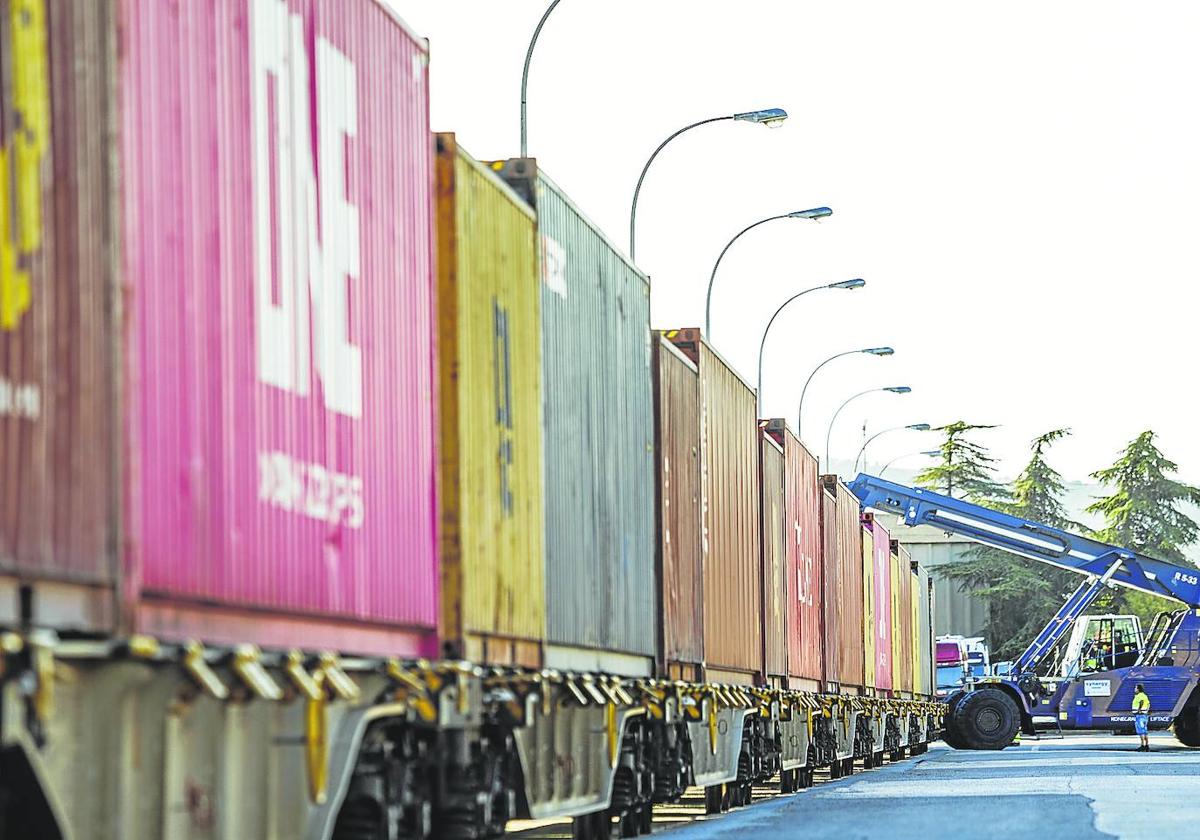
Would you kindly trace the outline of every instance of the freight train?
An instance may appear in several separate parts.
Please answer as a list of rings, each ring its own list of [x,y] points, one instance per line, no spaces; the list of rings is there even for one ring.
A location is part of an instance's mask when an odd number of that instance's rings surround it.
[[[375,0],[224,0],[203,4],[137,0],[5,0],[0,10],[0,464],[0,836],[52,838],[405,838],[497,836],[512,817],[573,817],[576,837],[645,833],[653,805],[703,785],[710,812],[748,802],[752,784],[776,777],[785,792],[809,785],[816,767],[838,776],[924,750],[940,730],[941,706],[933,702],[930,578],[779,420],[757,418],[754,392],[695,329],[651,331],[648,281],[530,158],[482,163],[428,124],[428,45]]]

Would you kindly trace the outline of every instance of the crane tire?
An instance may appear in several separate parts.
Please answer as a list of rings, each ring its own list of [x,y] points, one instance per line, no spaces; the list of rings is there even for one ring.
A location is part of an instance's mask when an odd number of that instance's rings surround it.
[[[1011,697],[1002,690],[994,688],[982,688],[969,693],[956,704],[951,714],[951,723],[967,749],[979,750],[1000,750],[1011,744],[1021,722],[1020,711]]]
[[[1185,709],[1174,721],[1173,726],[1175,737],[1184,745],[1190,747],[1200,747],[1200,710],[1194,707]]]

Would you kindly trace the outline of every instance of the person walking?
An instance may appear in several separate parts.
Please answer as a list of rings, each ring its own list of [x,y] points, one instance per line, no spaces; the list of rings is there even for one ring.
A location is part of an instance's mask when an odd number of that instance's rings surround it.
[[[1148,740],[1148,728],[1150,708],[1150,701],[1142,683],[1137,683],[1132,705],[1136,733],[1140,736],[1141,744],[1137,751],[1150,751]]]

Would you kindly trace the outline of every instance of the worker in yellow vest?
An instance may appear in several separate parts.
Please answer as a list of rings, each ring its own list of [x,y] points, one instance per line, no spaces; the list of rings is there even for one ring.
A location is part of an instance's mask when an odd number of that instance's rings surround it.
[[[1148,733],[1148,728],[1150,708],[1150,701],[1142,683],[1137,683],[1132,703],[1132,708],[1134,716],[1135,730],[1142,740],[1138,751],[1149,752]]]

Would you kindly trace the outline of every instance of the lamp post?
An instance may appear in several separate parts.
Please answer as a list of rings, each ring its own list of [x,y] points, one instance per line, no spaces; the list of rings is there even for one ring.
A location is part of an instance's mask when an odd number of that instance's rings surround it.
[[[531,60],[534,49],[542,29],[548,18],[561,0],[553,0],[548,7],[536,27],[528,47],[525,59],[521,83],[520,108],[520,151],[521,157],[527,157],[527,86]]]
[[[797,437],[800,438],[801,432],[802,410],[804,398],[808,387],[817,372],[830,362],[849,355],[858,354],[865,354],[877,356],[888,356],[893,355],[895,351],[890,347],[874,347],[845,351],[834,355],[821,362],[810,374],[803,387],[798,408],[797,421]]]
[[[754,228],[772,221],[787,218],[817,220],[831,216],[833,211],[827,207],[818,207],[769,217],[760,220],[744,228],[727,243],[720,253],[711,272],[706,295],[706,303],[704,335],[711,340],[710,330],[711,322],[711,296],[716,274],[723,257],[733,244],[743,235]],[[862,281],[858,281],[860,286],[864,285]]]
[[[878,392],[887,392],[899,394],[906,394],[911,392],[911,387],[907,386],[891,386],[868,389],[855,394],[843,402],[835,412],[831,420],[827,431],[826,446],[826,459],[825,461],[826,469],[830,469],[830,444],[832,429],[836,422],[837,418],[845,407],[851,402],[858,398],[867,394]]]
[[[686,126],[673,133],[657,147],[645,164],[637,182],[632,200],[630,218],[630,237],[629,254],[631,263],[636,261],[636,214],[639,195],[648,170],[655,159],[665,146],[681,134],[694,128],[714,122],[730,120],[763,124],[773,128],[782,124],[788,116],[785,110],[777,108],[771,108],[705,119]]]
[[[914,452],[899,456],[886,463],[880,471],[879,477],[882,477],[887,470],[895,463],[900,460],[919,455],[929,457],[933,457],[941,455],[941,450],[930,450],[928,451]]]
[[[856,457],[853,468],[857,471],[859,460],[863,458],[866,450],[870,443],[880,436],[889,432],[901,430],[928,431],[932,427],[927,423],[920,423],[903,426],[899,426],[886,429],[876,433],[866,440],[860,449]],[[864,460],[864,470],[866,465]]]
[[[811,292],[823,289],[845,289],[850,290],[864,287],[866,281],[861,278],[810,287],[793,295],[777,308],[769,320],[761,337],[758,358],[757,389],[756,393],[757,399],[758,417],[762,415],[762,368],[765,343],[768,333],[776,318],[790,303]]]

